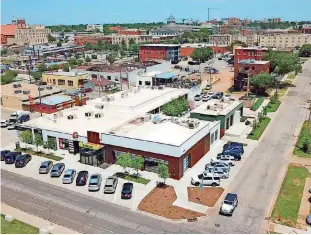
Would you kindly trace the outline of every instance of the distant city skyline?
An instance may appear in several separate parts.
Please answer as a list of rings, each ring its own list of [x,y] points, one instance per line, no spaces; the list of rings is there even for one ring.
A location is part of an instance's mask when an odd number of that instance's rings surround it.
[[[261,20],[265,18],[275,18],[279,17],[285,21],[306,21],[311,20],[310,14],[311,4],[311,0],[261,0],[260,4],[250,3],[246,0],[159,0],[155,1],[137,0],[130,1],[126,0],[109,1],[101,0],[94,0],[90,1],[82,0],[56,0],[47,3],[43,0],[30,0],[26,1],[14,0],[1,0],[1,23],[6,24],[10,23],[13,16],[18,17],[24,17],[28,24],[42,24],[46,25],[69,24],[96,24],[112,23],[163,22],[172,14],[179,22],[183,18],[204,21],[208,19],[207,8],[219,8],[210,11],[210,19],[216,19],[232,17],[247,18],[254,20]]]

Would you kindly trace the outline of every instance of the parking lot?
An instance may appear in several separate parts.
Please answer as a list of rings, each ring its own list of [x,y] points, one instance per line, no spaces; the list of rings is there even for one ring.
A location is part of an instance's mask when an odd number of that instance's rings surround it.
[[[116,204],[130,209],[132,210],[136,210],[138,204],[149,191],[150,185],[145,185],[133,182],[133,186],[134,185],[131,199],[121,199],[121,192],[123,184],[128,181],[118,178],[118,183],[115,194],[104,194],[103,191],[106,180],[109,176],[112,176],[115,172],[108,169],[103,169],[86,165],[80,163],[72,164],[74,165],[67,164],[66,160],[59,161],[65,163],[65,169],[60,177],[56,177],[54,178],[50,177],[50,174],[39,174],[39,168],[42,162],[49,159],[41,158],[43,157],[32,156],[32,160],[23,168],[15,168],[15,164],[6,164],[2,161],[1,168],[24,176],[32,178],[60,187],[80,193]],[[70,184],[63,184],[62,180],[64,173],[66,169],[75,169],[77,173],[83,170],[88,170],[89,174],[88,181],[85,186],[76,186],[75,180]],[[102,181],[100,191],[88,192],[88,184],[90,176],[96,173],[102,174]]]

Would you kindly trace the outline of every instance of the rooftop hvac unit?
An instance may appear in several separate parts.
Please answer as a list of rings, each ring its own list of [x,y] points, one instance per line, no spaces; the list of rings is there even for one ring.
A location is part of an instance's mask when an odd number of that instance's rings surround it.
[[[105,102],[109,101],[109,97],[106,97],[106,96],[102,98],[102,101]]]
[[[104,109],[104,105],[98,104],[94,106],[96,107],[94,108],[100,109]]]
[[[30,90],[23,90],[23,94],[30,94]]]
[[[14,90],[14,94],[17,94],[22,93],[22,90]]]
[[[159,90],[163,90],[165,88],[163,86],[159,86],[158,89]]]
[[[93,112],[85,112],[85,117],[89,117],[93,115]]]
[[[151,89],[154,90],[155,89],[154,86],[151,86]]]
[[[67,119],[70,120],[77,118],[77,116],[75,115],[69,115],[68,114]]]
[[[61,111],[59,111],[58,114],[59,117],[63,117],[63,112]]]
[[[126,91],[121,94],[121,98],[127,97],[128,96],[128,92]]]
[[[198,121],[190,120],[192,121],[188,122],[188,125],[189,129],[193,129],[198,127],[199,126],[199,122]]]
[[[42,87],[39,87],[38,90],[40,91],[42,91],[46,88]]]
[[[21,86],[21,84],[13,84],[13,88],[20,88]]]
[[[46,89],[48,90],[52,90],[54,88],[51,86],[47,86]]]
[[[115,98],[113,96],[109,96],[111,97],[108,97],[108,101],[114,101]]]
[[[143,117],[141,117],[141,121],[143,122],[147,122],[151,120],[151,114],[147,114]]]
[[[103,117],[103,113],[96,113],[95,116],[95,118],[99,118]]]

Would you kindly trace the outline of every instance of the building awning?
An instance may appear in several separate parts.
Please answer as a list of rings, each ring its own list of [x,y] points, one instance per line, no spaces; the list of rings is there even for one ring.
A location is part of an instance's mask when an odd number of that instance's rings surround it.
[[[163,73],[155,75],[155,78],[162,79],[166,79],[166,80],[175,78],[177,75],[176,73],[172,72],[166,72],[164,73]]]

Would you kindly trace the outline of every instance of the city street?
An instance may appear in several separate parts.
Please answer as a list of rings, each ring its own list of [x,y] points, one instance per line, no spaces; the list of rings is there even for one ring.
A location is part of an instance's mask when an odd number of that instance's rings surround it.
[[[311,62],[310,60],[304,64],[303,73],[297,76],[295,83],[296,87],[291,88],[288,93],[273,120],[269,125],[262,140],[252,153],[235,179],[230,186],[228,191],[238,194],[239,204],[232,217],[227,217],[218,215],[218,211],[219,205],[206,219],[198,221],[201,225],[206,227],[208,232],[217,233],[263,233],[262,226],[272,204],[278,188],[281,183],[281,177],[289,160],[294,143],[294,134],[297,133],[297,129],[302,122],[308,118],[307,100],[311,98]]]
[[[191,226],[187,222],[183,223],[177,222],[168,222],[139,213],[113,204],[77,193],[36,180],[18,175],[4,170],[1,170],[1,192],[2,202],[26,212],[36,215],[45,219],[74,230],[81,233],[100,233],[104,234],[117,233],[125,233],[129,234],[138,233],[205,233],[200,226]]]

